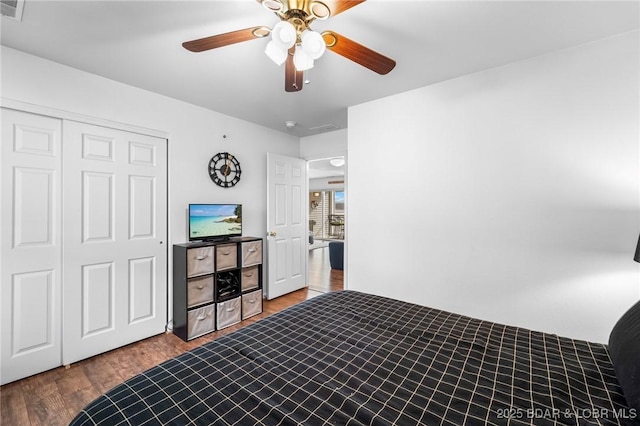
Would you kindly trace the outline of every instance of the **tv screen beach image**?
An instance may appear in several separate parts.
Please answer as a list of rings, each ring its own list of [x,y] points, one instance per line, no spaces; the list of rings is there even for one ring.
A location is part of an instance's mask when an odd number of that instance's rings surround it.
[[[241,233],[241,206],[237,205],[193,205],[190,210],[190,236],[193,238],[232,235],[236,235]]]

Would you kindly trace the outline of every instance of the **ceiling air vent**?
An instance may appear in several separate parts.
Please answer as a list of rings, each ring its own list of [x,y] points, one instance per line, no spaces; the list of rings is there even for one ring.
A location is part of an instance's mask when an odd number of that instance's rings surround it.
[[[24,0],[0,0],[0,13],[4,16],[15,19],[19,21],[23,20],[22,19],[22,15],[24,6]]]
[[[337,125],[331,123],[330,124],[326,124],[309,128],[310,131],[317,132],[324,132],[337,129]]]

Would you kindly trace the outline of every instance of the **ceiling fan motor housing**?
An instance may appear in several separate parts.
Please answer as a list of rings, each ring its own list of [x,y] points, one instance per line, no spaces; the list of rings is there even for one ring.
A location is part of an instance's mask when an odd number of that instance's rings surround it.
[[[315,0],[262,0],[261,2],[264,7],[280,16],[281,19],[286,20],[291,20],[291,18],[299,18],[308,25],[312,21],[315,19],[327,19],[331,14],[331,10],[328,5],[321,1]]]

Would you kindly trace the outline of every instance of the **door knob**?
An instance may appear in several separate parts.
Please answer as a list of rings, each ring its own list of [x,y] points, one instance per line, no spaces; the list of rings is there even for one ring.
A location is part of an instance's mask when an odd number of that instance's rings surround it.
[[[272,237],[276,237],[277,234],[275,233],[277,232],[271,231],[267,234]]]

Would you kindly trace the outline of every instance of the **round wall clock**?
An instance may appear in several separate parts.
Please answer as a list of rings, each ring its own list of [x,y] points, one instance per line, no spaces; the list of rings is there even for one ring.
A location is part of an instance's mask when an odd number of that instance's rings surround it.
[[[236,157],[227,152],[222,152],[213,156],[209,162],[208,168],[209,170],[209,175],[212,181],[221,187],[227,188],[235,186],[240,180],[241,171],[240,164]]]

